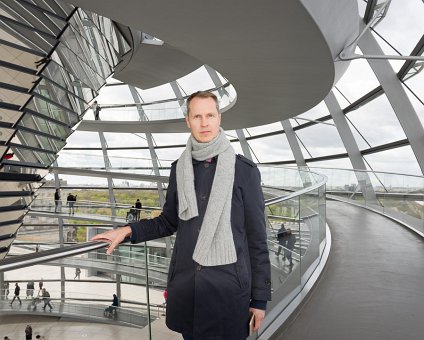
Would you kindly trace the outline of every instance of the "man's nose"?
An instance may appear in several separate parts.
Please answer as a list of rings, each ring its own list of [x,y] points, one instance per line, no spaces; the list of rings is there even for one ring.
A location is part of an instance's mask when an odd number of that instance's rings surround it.
[[[208,122],[207,118],[203,117],[202,119],[201,117],[201,126],[205,126],[209,123]]]

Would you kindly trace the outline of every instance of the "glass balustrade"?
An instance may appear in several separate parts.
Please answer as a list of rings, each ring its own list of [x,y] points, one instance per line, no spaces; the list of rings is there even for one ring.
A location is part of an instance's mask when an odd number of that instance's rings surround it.
[[[324,174],[328,177],[327,188],[327,193],[330,197],[345,201],[366,207],[402,222],[422,235],[424,234],[424,177],[391,173],[328,168],[311,168],[312,171]]]
[[[51,198],[41,197],[36,199],[31,203],[30,210],[34,212],[43,212],[52,213],[52,218],[57,217],[53,214],[58,214],[71,215],[76,218],[83,219],[85,217],[88,219],[97,219],[101,222],[105,222],[110,221],[112,217],[118,222],[125,224],[126,222],[135,220],[135,214],[130,211],[132,209],[137,212],[139,210],[131,207],[133,206],[129,204],[115,204],[99,201],[78,200],[73,204],[73,210],[66,200],[61,200],[58,205],[58,208],[55,207],[55,200]],[[156,207],[143,207],[140,211],[140,218],[150,218],[159,214],[161,209]]]
[[[100,120],[109,121],[155,121],[160,120],[183,119],[186,113],[186,104],[184,99],[176,99],[172,99],[149,103],[112,105],[105,104],[101,105],[102,109],[100,113]],[[235,89],[231,84],[227,83],[219,87],[209,90],[217,96],[220,108],[224,111],[233,105],[237,96]]]
[[[272,301],[268,303],[267,315],[264,326],[260,331],[261,335],[267,328],[289,304],[295,296],[299,294],[318,265],[326,243],[325,202],[325,177],[317,173],[286,168],[260,166],[264,194],[266,198],[266,214],[268,230],[268,247],[270,252],[272,283]],[[293,238],[285,246],[278,244],[277,233],[283,223],[286,229],[290,229],[295,239],[294,245]]]
[[[59,154],[57,161],[59,167],[100,170],[104,170],[104,156],[100,154],[85,153],[80,151],[70,151],[62,150]],[[130,169],[132,174],[138,174],[153,175],[153,162],[151,158],[133,157],[129,157],[128,155],[120,156],[114,156],[108,155],[110,166],[107,170],[123,172],[126,170]],[[158,162],[160,166],[168,169],[166,173],[169,173],[169,168],[174,160],[158,159]]]
[[[293,299],[299,294],[318,265],[326,244],[325,201],[326,191],[325,187],[326,177],[315,172],[301,171],[294,169],[271,166],[259,166],[262,178],[263,193],[266,199],[266,217],[268,244],[270,254],[272,287],[272,301],[268,303],[267,315],[261,333],[265,331],[288,306]],[[112,280],[119,280],[122,284],[126,282],[148,286],[141,302],[147,308],[134,318],[147,317],[151,313],[151,322],[159,313],[159,304],[150,303],[148,298],[149,294],[156,294],[166,287],[169,258],[167,253],[172,247],[172,241],[166,245],[165,240],[155,240],[156,244],[149,242],[144,246],[123,245],[109,256],[102,250],[72,257],[68,257],[53,261],[49,264],[69,268],[82,268],[95,274],[102,273]],[[115,210],[121,221],[125,222],[126,213],[131,205],[112,204],[101,202],[77,200],[75,214],[69,218],[97,218],[111,221],[112,210]],[[62,206],[62,214],[54,214],[54,199],[38,198],[32,202],[31,210],[44,212],[56,217],[68,214],[68,208]],[[282,223],[291,230],[296,240],[294,244],[282,246],[278,242],[276,235]],[[142,218],[149,218],[160,212],[155,209],[142,208]],[[92,310],[86,306],[84,312],[95,316],[104,311],[93,304]],[[83,294],[76,294],[70,291],[66,293],[67,298],[85,298]],[[76,306],[68,305],[76,314],[80,303],[75,302]],[[52,246],[39,244],[39,252]],[[96,226],[100,231],[105,230],[100,227]],[[59,290],[54,295],[60,295]]]

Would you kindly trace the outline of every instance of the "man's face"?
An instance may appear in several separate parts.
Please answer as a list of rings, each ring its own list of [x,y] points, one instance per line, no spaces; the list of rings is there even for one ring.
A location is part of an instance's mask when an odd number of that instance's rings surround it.
[[[221,114],[217,110],[215,102],[212,98],[196,98],[191,99],[189,115],[186,116],[187,125],[191,131],[192,135],[198,142],[205,143],[209,142],[215,138],[219,134],[220,128],[221,118]]]

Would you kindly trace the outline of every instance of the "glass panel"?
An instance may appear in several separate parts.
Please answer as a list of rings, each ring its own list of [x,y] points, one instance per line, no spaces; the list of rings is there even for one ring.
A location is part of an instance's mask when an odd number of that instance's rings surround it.
[[[330,160],[320,161],[311,162],[311,161],[307,162],[308,167],[311,167],[312,172],[315,167],[334,168],[352,169],[352,165],[349,158],[347,157],[343,158]]]
[[[421,37],[423,33],[422,20],[424,16],[424,5],[422,1],[392,1],[385,17],[375,28],[375,30],[391,43],[394,47],[404,55],[409,55],[413,49],[416,43]]]
[[[90,45],[87,42],[83,37],[70,26],[65,32],[63,36],[63,41],[68,47],[71,50],[84,62],[88,65],[97,73],[103,78],[106,78],[111,72],[109,65],[101,56],[97,50],[96,50]]]
[[[20,106],[24,105],[28,100],[30,96],[30,94],[18,92],[2,88],[0,88],[0,98],[1,98],[3,102],[14,104]]]
[[[63,125],[59,125],[54,123],[32,115],[26,114],[20,122],[19,125],[38,131],[53,135],[62,138],[64,138],[71,134],[71,130]]]
[[[52,61],[43,72],[43,75],[57,83],[75,95],[81,98],[86,102],[90,102],[95,96],[95,93],[88,87],[85,84],[78,80],[70,73],[58,64]]]
[[[42,98],[38,97],[33,97],[30,103],[25,108],[32,110],[41,114],[47,116],[56,120],[62,122],[71,126],[75,125],[79,120],[77,115],[75,113],[68,111],[61,107],[59,107],[50,102],[48,102]]]
[[[341,169],[333,169],[315,168],[312,170],[328,176],[327,189],[327,193],[337,197],[341,200],[353,201],[354,203],[371,207],[373,209],[398,220],[416,230],[420,232],[424,231],[424,178],[420,176],[403,175],[390,173],[353,171]],[[375,198],[370,196],[368,200],[365,200],[361,192],[359,181],[368,178],[367,182],[369,185],[367,189],[374,193],[378,203],[375,202]],[[397,151],[398,154],[404,153]]]
[[[337,87],[344,95],[350,102],[353,102],[361,97],[373,89],[379,86],[379,83],[368,63],[365,59],[358,59],[352,61],[344,74],[337,84]],[[358,47],[355,53],[362,54]],[[362,75],[359,78],[358,75]]]
[[[414,91],[418,89],[415,85],[413,90],[415,94],[415,95],[407,88],[403,85],[408,96],[420,120],[422,125],[424,126],[424,93],[422,93],[422,96],[418,98],[415,96],[418,94]],[[408,81],[407,83],[408,87],[410,84]]]
[[[412,77],[411,77],[405,81],[406,83],[411,89],[421,100],[422,101],[424,101],[424,73],[423,69],[424,67],[422,63],[421,66],[417,71],[419,72]]]
[[[10,17],[19,22],[34,28],[51,35],[57,36],[60,31],[57,26],[52,23],[46,16],[45,18],[43,11],[35,8],[31,6],[24,2],[19,3],[11,1],[7,1],[4,5],[5,10],[7,5],[10,9],[6,10],[10,13]]]
[[[101,150],[72,151],[71,150],[67,151],[60,152],[60,156],[57,161],[59,166],[62,167],[78,168],[83,166],[83,168],[89,168],[104,169],[105,167],[104,159]]]
[[[21,66],[35,70],[36,70],[35,62],[40,59],[40,56],[27,52],[21,50],[7,45],[7,46],[0,43],[0,60],[11,63],[15,65]]]
[[[11,137],[15,131],[14,129],[11,129],[0,127],[0,142],[7,142]]]
[[[399,51],[398,51],[390,46],[389,43],[384,40],[379,34],[374,31],[372,31],[372,33],[377,42],[382,49],[384,54],[387,55],[399,55]],[[388,59],[389,62],[394,71],[394,72],[398,72],[403,65],[405,61],[403,60],[398,60]],[[390,40],[390,37],[386,37],[384,38],[389,38]]]
[[[7,110],[9,109],[0,108],[0,122],[8,123],[12,123],[13,124],[21,117],[22,113],[21,111]]]
[[[276,123],[269,124],[256,127],[247,128],[245,129],[246,133],[245,135],[246,137],[250,136],[254,136],[271,132],[279,131],[283,130],[282,126],[280,122],[276,122]]]
[[[81,45],[75,46],[77,48],[81,48],[81,46],[87,46],[85,47],[91,49],[95,49],[89,53],[96,57],[100,54],[103,59],[110,62],[111,65],[114,62],[110,59],[105,51],[105,47],[103,43],[104,36],[99,33],[98,29],[92,21],[87,17],[81,20],[79,15],[74,15],[70,21],[72,32],[72,34],[76,35]],[[71,39],[68,43],[74,45]],[[77,12],[81,15],[82,9]],[[69,46],[72,50],[73,47],[70,44]]]
[[[293,231],[295,238],[292,237],[292,242],[297,241],[294,245],[295,249],[298,249],[297,253],[299,253],[301,257],[301,274],[304,280],[308,280],[315,268],[311,266],[318,257],[319,259],[320,251],[320,233],[319,198],[318,189],[308,192],[308,195],[301,195],[299,218],[300,218],[298,229]]]
[[[56,156],[51,154],[49,154],[39,151],[35,151],[22,148],[23,147],[12,146],[11,148],[15,154],[18,160],[24,163],[40,164],[44,166],[48,166],[55,160]]]
[[[36,31],[31,27],[19,25],[21,24],[10,20],[2,19],[4,25],[3,28],[4,29],[11,33],[9,34],[15,35],[11,32],[16,32],[25,37],[35,44],[41,49],[46,52],[50,51],[56,42],[56,39],[52,36],[48,34],[43,34],[40,32]]]
[[[201,67],[186,75],[178,79],[178,85],[182,88],[184,93],[188,95],[194,92],[199,90],[204,89],[204,90],[216,87],[204,66]],[[193,79],[198,79],[198,81],[194,83]]]
[[[71,93],[67,91],[45,79],[42,79],[34,90],[35,93],[38,93],[44,97],[50,99],[55,102],[69,109],[73,112],[80,114],[85,111],[89,106],[80,99],[81,98],[76,97]]]
[[[52,12],[56,14],[65,18],[66,18],[67,15],[59,5],[54,1],[48,1],[47,4],[42,0],[32,0],[32,2],[36,3],[38,7],[42,8],[43,9],[48,12]],[[65,5],[68,6],[70,5]]]
[[[344,95],[342,92],[338,90],[337,85],[333,90],[333,94],[334,94],[339,104],[342,109],[350,105],[351,103]]]
[[[25,37],[18,34],[12,30],[0,26],[0,35],[2,38],[4,40],[25,48],[28,48],[34,50],[39,53],[47,53],[48,50],[40,47],[34,42],[33,42]]]
[[[152,134],[156,146],[175,145],[185,145],[189,137],[189,133],[173,133],[172,136],[172,140],[170,140],[169,135],[170,134],[158,133],[154,133],[156,134]]]
[[[68,146],[72,145],[72,147],[81,148],[91,148],[95,147],[100,148],[101,146],[98,133],[97,132],[79,131],[75,131],[67,140]]]
[[[266,205],[265,213],[267,220],[268,246],[270,253],[270,259],[273,270],[272,285],[272,301],[268,303],[268,315],[274,315],[273,310],[276,306],[281,312],[283,300],[287,304],[298,294],[315,268],[312,264],[317,264],[325,245],[325,215],[321,217],[321,213],[325,213],[325,202],[322,206],[325,194],[325,184],[320,187],[309,191],[305,194],[285,199],[279,202]],[[294,169],[260,166],[263,184],[266,188],[264,192],[266,198],[287,197],[287,190],[298,190],[303,187],[307,187],[322,180],[321,176],[305,172],[300,173]]]
[[[337,129],[332,120],[325,121],[325,124],[316,124],[311,126],[303,129],[296,130],[296,134],[308,151],[314,157],[324,156],[334,154],[345,153],[346,151]],[[308,158],[305,154],[305,158]]]
[[[313,108],[308,111],[297,116],[294,119],[300,123],[298,124],[303,124],[311,120],[315,120],[322,117],[327,116],[330,114],[327,107],[323,101],[317,105]]]
[[[103,133],[107,141],[108,147],[147,147],[148,145],[147,140],[144,134],[140,133],[130,133],[132,134],[126,133]],[[138,153],[138,149],[133,152]]]
[[[371,146],[375,146],[406,138],[402,128],[386,96],[387,95],[382,95],[369,103],[347,114],[351,122],[355,125]]]
[[[167,166],[167,164],[170,166],[169,162],[173,163],[172,162],[179,158],[179,157],[185,149],[181,147],[182,148],[157,149],[155,150],[156,154],[159,159],[162,166]]]
[[[21,141],[25,141],[24,144],[46,150],[49,150],[57,152],[62,148],[63,148],[66,142],[31,133],[26,131],[17,131],[17,136]]]
[[[419,167],[414,154],[410,146],[406,146],[394,149],[363,156],[370,165],[374,171],[381,171],[397,173],[402,174],[421,175],[421,171]]]
[[[77,56],[74,52],[69,50],[65,45],[61,44],[57,47],[56,51],[63,64],[65,68],[69,70],[79,79],[90,87],[94,89],[99,89],[104,82],[104,79],[100,77],[97,73],[80,59]]]
[[[2,76],[2,82],[12,85],[18,86],[30,89],[34,83],[38,78],[38,76],[33,75],[26,73],[14,70],[13,69],[0,66],[0,72]]]
[[[289,147],[286,134],[281,135],[266,137],[258,139],[249,140],[248,143],[251,148],[253,152],[260,160],[260,162],[268,162],[285,160],[289,160],[293,159],[293,155]]]

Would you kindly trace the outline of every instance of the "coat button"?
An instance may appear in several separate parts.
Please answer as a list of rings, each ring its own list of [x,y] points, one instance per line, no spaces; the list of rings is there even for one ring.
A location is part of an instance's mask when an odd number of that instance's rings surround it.
[[[266,281],[265,279],[265,284],[268,285],[272,284],[271,283],[271,281],[267,279]]]
[[[197,269],[199,272],[202,268],[202,266],[200,265],[199,266],[198,264]]]
[[[204,162],[204,167],[207,168],[209,167],[210,163],[208,162]]]
[[[200,194],[200,200],[204,201],[207,200],[207,194]]]

